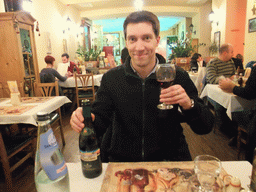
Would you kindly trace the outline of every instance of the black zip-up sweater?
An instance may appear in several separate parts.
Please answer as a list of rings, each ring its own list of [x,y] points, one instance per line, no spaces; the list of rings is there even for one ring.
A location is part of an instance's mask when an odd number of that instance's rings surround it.
[[[195,104],[193,109],[185,111],[181,114],[178,110],[178,105],[174,105],[174,109],[170,110],[160,110],[156,107],[159,103],[160,87],[160,83],[156,81],[155,72],[144,80],[134,73],[130,65],[130,56],[123,65],[112,69],[103,75],[100,88],[97,93],[96,99],[92,107],[92,112],[96,116],[94,124],[98,136],[104,135],[101,147],[101,152],[102,156],[109,155],[118,159],[134,162],[139,161],[166,160],[171,159],[170,155],[174,155],[179,147],[186,145],[186,143],[180,123],[186,121],[195,133],[202,134],[207,134],[212,130],[213,122],[213,115],[198,97],[197,90],[187,73],[182,69],[177,66],[175,84],[180,84],[186,91],[190,98],[194,98]],[[163,57],[157,54],[160,64],[165,62]]]

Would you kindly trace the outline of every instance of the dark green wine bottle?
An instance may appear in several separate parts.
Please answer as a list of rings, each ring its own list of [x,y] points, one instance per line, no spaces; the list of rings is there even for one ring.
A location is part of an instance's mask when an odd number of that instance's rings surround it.
[[[96,134],[94,130],[92,122],[91,113],[90,101],[86,99],[87,100],[82,100],[83,113],[85,126],[81,132],[79,138],[79,146],[81,158],[82,167],[82,171],[85,177],[88,178],[94,178],[98,176],[102,173],[102,164],[100,156],[100,148],[99,148],[97,139]]]

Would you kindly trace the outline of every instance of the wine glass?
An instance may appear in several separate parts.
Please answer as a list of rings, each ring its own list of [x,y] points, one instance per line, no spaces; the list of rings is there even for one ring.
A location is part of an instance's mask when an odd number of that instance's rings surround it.
[[[222,168],[221,163],[221,161],[217,158],[213,156],[207,155],[198,155],[194,160],[194,170],[198,180],[200,184],[199,189],[200,192],[211,192],[215,191],[213,189],[214,185],[216,182],[217,178],[218,178]]]
[[[160,81],[160,87],[163,89],[167,88],[173,84],[176,74],[175,64],[167,63],[165,64],[158,64],[156,68],[156,78],[159,83]],[[173,105],[162,103],[157,106],[157,107],[162,110],[171,109],[173,108]]]

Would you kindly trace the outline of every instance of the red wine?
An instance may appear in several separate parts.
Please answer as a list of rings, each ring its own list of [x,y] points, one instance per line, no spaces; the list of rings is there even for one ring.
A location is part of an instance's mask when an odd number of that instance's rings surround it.
[[[163,80],[158,80],[159,83],[160,81],[160,87],[164,89],[168,88],[169,87],[173,84],[174,81],[172,80],[165,80],[161,81]]]

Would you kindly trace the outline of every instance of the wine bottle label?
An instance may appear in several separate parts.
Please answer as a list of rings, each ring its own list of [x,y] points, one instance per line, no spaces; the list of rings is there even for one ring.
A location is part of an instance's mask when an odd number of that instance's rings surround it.
[[[96,161],[98,156],[100,155],[100,150],[99,148],[93,151],[81,151],[80,149],[80,152],[81,160],[86,161]]]
[[[67,172],[67,167],[64,160],[62,155],[59,150],[58,144],[51,128],[48,131],[40,135],[40,161],[42,166],[48,177],[52,180],[54,180],[60,177],[65,175]]]

